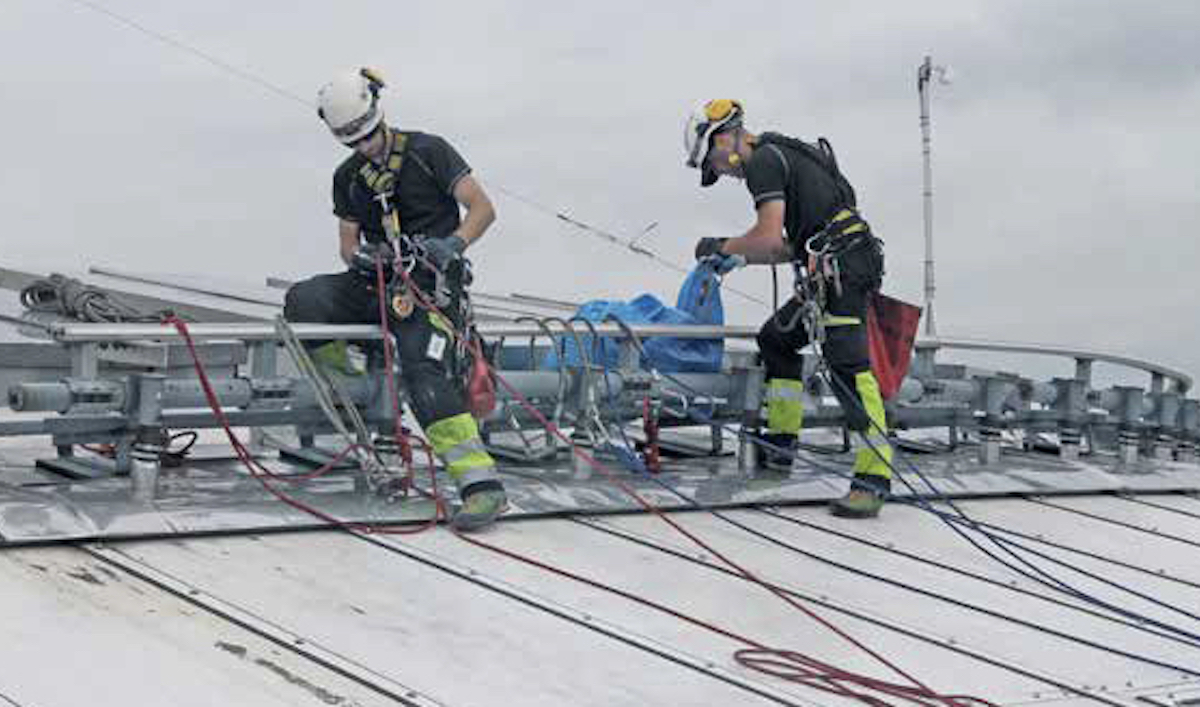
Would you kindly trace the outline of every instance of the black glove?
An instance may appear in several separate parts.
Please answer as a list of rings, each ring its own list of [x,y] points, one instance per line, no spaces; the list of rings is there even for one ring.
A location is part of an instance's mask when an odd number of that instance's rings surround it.
[[[466,247],[466,241],[458,235],[452,235],[445,237],[428,238],[423,241],[426,259],[439,271],[445,271],[449,264],[459,258]]]
[[[382,258],[383,270],[385,279],[391,276],[393,263],[395,256],[391,247],[385,242],[365,242],[358,247],[351,258],[350,268],[358,274],[370,278],[373,282],[376,277],[376,256]]]
[[[716,238],[709,237],[702,238],[697,242],[694,253],[695,259],[699,261],[713,255],[722,255],[721,250],[728,238]]]

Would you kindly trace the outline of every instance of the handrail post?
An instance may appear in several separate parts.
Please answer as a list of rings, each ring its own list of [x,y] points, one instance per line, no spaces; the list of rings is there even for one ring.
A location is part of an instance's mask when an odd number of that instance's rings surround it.
[[[1120,395],[1116,411],[1118,419],[1118,456],[1121,463],[1125,465],[1131,465],[1137,462],[1139,453],[1139,444],[1144,404],[1144,392],[1141,388],[1130,386],[1117,386],[1113,389]]]
[[[1086,383],[1077,378],[1056,378],[1052,380],[1058,391],[1054,405],[1059,417],[1060,458],[1073,462],[1078,459],[1083,432],[1083,427],[1086,423],[1085,399],[1086,395]]]

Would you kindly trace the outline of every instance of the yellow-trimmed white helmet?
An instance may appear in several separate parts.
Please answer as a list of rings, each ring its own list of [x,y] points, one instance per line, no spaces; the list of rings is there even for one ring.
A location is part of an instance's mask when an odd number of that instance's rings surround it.
[[[701,169],[701,186],[707,187],[714,183],[719,175],[706,163],[712,144],[711,137],[718,132],[741,126],[744,113],[741,102],[731,99],[713,99],[696,108],[689,117],[685,127],[685,147],[687,154],[686,166]]]
[[[379,92],[385,85],[381,77],[373,70],[365,67],[342,72],[318,91],[318,113],[338,140],[349,145],[371,134],[383,119],[383,110],[378,106]]]

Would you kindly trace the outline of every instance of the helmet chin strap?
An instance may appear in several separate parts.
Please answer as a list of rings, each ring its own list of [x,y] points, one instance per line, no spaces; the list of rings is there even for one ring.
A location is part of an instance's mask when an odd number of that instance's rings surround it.
[[[740,153],[743,146],[747,144],[753,145],[753,137],[742,127],[737,127],[735,131],[733,147],[728,157],[728,164],[732,167],[741,170],[743,166],[743,159]]]

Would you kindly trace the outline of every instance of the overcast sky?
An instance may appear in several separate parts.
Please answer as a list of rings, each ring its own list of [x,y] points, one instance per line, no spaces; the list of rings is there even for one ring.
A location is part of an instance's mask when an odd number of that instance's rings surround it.
[[[953,84],[935,87],[933,103],[939,334],[1079,346],[1138,356],[1200,374],[1197,313],[1200,196],[1200,3],[1133,0],[740,2],[404,2],[397,0],[151,2],[147,0],[0,0],[0,103],[4,118],[0,197],[3,265],[44,271],[102,265],[146,272],[204,274],[259,285],[267,275],[294,278],[339,268],[329,193],[331,172],[344,153],[309,106],[318,87],[339,69],[364,64],[379,68],[391,84],[383,102],[391,124],[442,134],[460,149],[492,194],[500,218],[473,253],[480,289],[572,298],[628,297],[646,290],[672,300],[680,278],[669,270],[571,228],[501,189],[627,238],[657,222],[645,245],[669,260],[686,264],[697,237],[738,234],[754,219],[745,186],[729,179],[701,191],[696,171],[683,168],[682,125],[693,105],[712,97],[739,97],[747,107],[749,127],[830,139],[871,223],[887,244],[888,292],[919,304],[922,297],[921,163],[916,68],[926,53],[953,70]],[[729,285],[769,299],[769,270],[753,267],[731,275]],[[258,78],[254,82],[126,25],[106,10]],[[726,294],[732,323],[758,323],[768,310]]]

